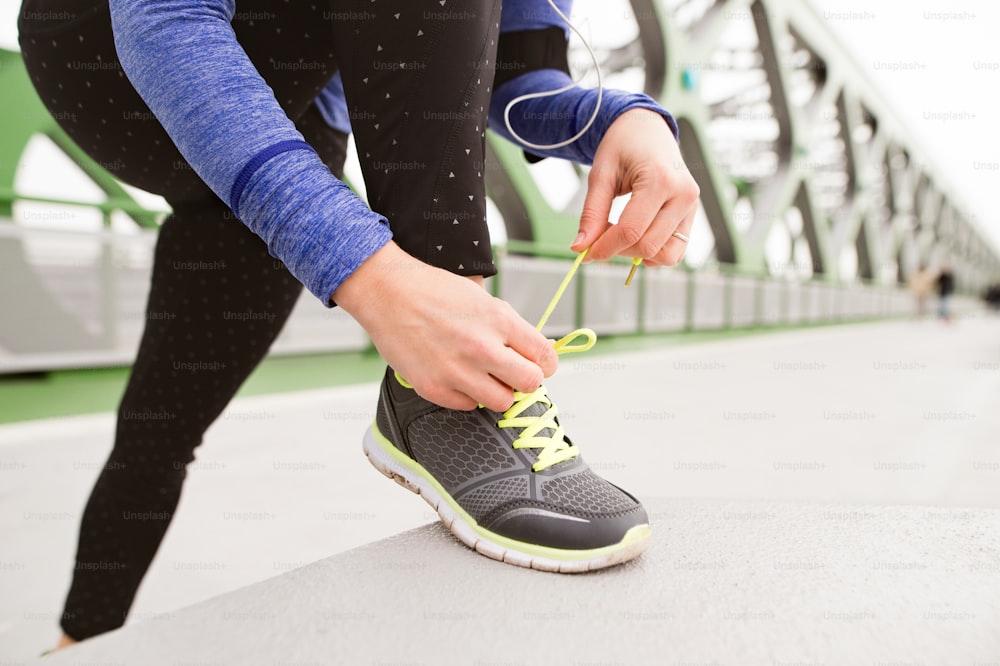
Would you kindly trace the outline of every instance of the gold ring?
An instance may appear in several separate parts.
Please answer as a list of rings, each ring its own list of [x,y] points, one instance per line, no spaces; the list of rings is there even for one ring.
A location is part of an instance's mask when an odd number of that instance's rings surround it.
[[[675,237],[685,243],[689,242],[689,238],[683,234],[676,231],[672,233],[672,236]]]

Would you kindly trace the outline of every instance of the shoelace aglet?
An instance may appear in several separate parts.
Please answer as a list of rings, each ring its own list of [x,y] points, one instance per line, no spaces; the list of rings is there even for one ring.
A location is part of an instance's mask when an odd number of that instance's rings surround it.
[[[633,262],[627,277],[625,281],[625,286],[629,286],[639,266],[643,262],[642,258],[634,258]]]

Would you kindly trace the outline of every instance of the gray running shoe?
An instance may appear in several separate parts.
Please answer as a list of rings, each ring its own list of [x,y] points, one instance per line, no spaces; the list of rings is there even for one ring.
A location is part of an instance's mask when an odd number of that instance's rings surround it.
[[[421,398],[389,369],[383,379],[376,420],[364,437],[364,450],[371,463],[381,472],[422,497],[437,511],[442,521],[463,543],[490,558],[528,568],[560,572],[581,572],[610,566],[635,558],[647,548],[651,531],[645,510],[634,497],[596,475],[584,462],[556,419],[557,410],[542,388],[530,394],[516,394],[515,406],[502,414],[481,407],[469,412],[445,409]]]

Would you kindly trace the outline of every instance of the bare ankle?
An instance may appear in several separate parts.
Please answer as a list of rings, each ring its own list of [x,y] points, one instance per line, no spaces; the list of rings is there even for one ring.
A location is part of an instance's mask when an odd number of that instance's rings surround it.
[[[61,650],[65,648],[70,647],[78,643],[77,641],[71,638],[67,634],[62,634],[59,639],[57,644],[52,650],[53,652]]]

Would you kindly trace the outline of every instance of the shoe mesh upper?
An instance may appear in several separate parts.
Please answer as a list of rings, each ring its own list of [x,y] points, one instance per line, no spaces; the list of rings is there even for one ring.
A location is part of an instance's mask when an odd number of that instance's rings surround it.
[[[629,510],[636,506],[636,502],[629,496],[588,469],[578,473],[549,480],[542,484],[541,491],[544,501],[582,513],[605,515]]]
[[[495,508],[508,500],[528,497],[528,483],[526,477],[510,477],[491,482],[465,494],[459,500],[463,508],[478,522],[480,521]]]
[[[518,468],[520,464],[511,446],[501,447],[495,441],[495,435],[475,412],[462,412],[443,410],[415,419],[408,428],[408,441],[415,458],[447,488],[452,489],[471,479],[501,470]]]

